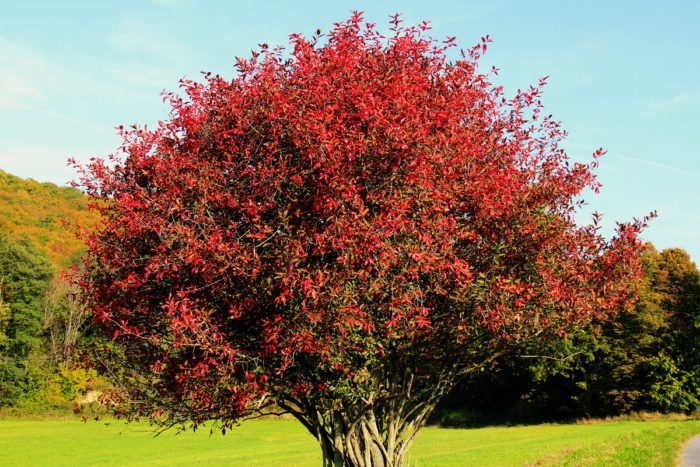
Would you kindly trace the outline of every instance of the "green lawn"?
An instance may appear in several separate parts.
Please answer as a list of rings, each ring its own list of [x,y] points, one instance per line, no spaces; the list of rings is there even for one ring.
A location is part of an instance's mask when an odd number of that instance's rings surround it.
[[[219,433],[209,436],[209,430],[181,433],[167,432],[155,438],[147,425],[115,422],[106,427],[102,422],[11,420],[0,420],[0,465],[157,465],[320,466],[320,454],[315,441],[298,423],[291,421],[249,421],[224,436]],[[581,425],[548,425],[470,429],[427,428],[422,431],[411,452],[410,462],[419,466],[464,466],[585,465],[674,466],[678,447],[695,433],[700,433],[700,421],[676,421],[672,422],[622,422]]]

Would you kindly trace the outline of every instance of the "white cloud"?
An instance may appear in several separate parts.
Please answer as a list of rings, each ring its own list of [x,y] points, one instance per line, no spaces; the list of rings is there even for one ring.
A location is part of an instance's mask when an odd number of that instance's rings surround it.
[[[647,102],[645,107],[649,110],[670,110],[690,108],[696,109],[700,104],[700,93],[694,93],[684,92],[669,98],[652,98]]]
[[[52,127],[59,121],[89,129],[92,133],[99,132],[106,134],[114,134],[113,128],[94,123],[83,107],[71,105],[76,102],[75,95],[88,99],[104,99],[108,96],[116,95],[113,85],[108,82],[95,80],[85,73],[79,73],[46,58],[42,53],[20,41],[14,41],[0,36],[0,118],[9,123],[16,118],[18,112],[29,112],[37,115],[37,137],[41,137],[42,132]],[[17,141],[1,141],[3,146],[8,146]],[[39,116],[51,117],[40,121]]]
[[[69,149],[46,146],[1,146],[0,151],[0,168],[9,173],[25,178],[30,177],[42,182],[49,181],[59,184],[64,184],[77,177],[73,169],[67,165],[67,158],[73,156],[84,159],[96,154],[83,150]]]
[[[665,164],[654,161],[618,155],[614,158],[621,160],[629,162],[634,162],[660,168],[669,171],[685,175],[692,176],[697,175],[693,172]]]
[[[30,108],[31,102],[45,97],[41,91],[29,83],[25,79],[14,73],[4,69],[0,69],[0,110],[20,110]]]
[[[120,81],[135,84],[139,86],[154,87],[160,90],[164,88],[168,84],[176,83],[182,77],[178,76],[174,76],[171,68],[161,67],[148,64],[138,63],[131,64],[112,68],[109,71],[117,77]]]
[[[158,26],[150,23],[145,23],[132,19],[120,23],[118,27],[109,37],[109,43],[116,49],[122,52],[130,54],[145,53],[155,58],[171,63],[177,61],[183,56],[191,55],[193,52],[191,46],[182,43],[170,35],[162,25]]]
[[[639,105],[642,116],[648,118],[656,118],[662,115],[668,115],[669,112],[691,112],[695,114],[700,106],[700,93],[688,92],[682,92],[670,97],[652,97]],[[690,124],[697,126],[697,121],[691,121]]]
[[[12,41],[0,36],[0,48],[3,52],[0,56],[0,110],[18,110],[31,108],[39,100],[45,99],[45,93],[41,91],[36,78],[47,72],[48,64],[37,52],[21,43]]]
[[[91,122],[77,118],[62,112],[53,110],[37,109],[28,109],[42,114],[73,124],[78,125],[91,130],[106,134],[114,134],[115,131],[111,128],[107,128],[103,126],[95,124]]]
[[[453,24],[479,20],[495,14],[505,7],[504,3],[500,1],[483,1],[470,3],[468,8],[464,8],[459,14],[452,14],[441,16],[438,14],[437,18],[422,18],[419,20],[429,19],[432,26],[436,28],[443,27]],[[414,24],[408,21],[403,24]]]
[[[170,7],[179,7],[191,5],[193,3],[192,0],[150,0],[151,3],[156,5]]]

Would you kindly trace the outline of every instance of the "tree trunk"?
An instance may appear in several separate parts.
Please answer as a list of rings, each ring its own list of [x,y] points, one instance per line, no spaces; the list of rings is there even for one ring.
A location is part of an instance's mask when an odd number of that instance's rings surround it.
[[[420,428],[412,423],[399,427],[400,420],[389,420],[386,427],[376,419],[373,413],[369,412],[362,419],[349,426],[347,418],[341,414],[334,414],[327,417],[330,422],[331,431],[321,434],[320,438],[324,459],[324,466],[333,467],[396,467],[404,465],[404,461],[407,453]]]
[[[416,436],[440,398],[446,393],[450,386],[451,378],[446,378],[447,381],[431,384],[421,390],[417,390],[414,380],[414,375],[407,371],[402,375],[387,381],[384,390],[367,398],[337,401],[333,409],[320,406],[325,401],[314,401],[307,399],[295,399],[279,405],[295,416],[319,442],[322,450],[324,467],[396,467],[403,466],[409,449]]]

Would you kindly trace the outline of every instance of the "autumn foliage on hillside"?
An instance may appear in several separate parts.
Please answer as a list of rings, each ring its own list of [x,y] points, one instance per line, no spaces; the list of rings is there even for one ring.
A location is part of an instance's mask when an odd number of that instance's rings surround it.
[[[570,162],[558,144],[566,133],[543,111],[540,98],[542,83],[507,98],[478,68],[477,61],[487,47],[488,37],[453,63],[445,57],[455,40],[437,41],[427,36],[428,23],[404,29],[396,17],[386,38],[357,14],[328,33],[308,39],[292,34],[289,52],[264,46],[249,59],[239,59],[234,80],[208,75],[203,83],[183,81],[185,97],[167,93],[172,115],[155,129],[123,130],[122,155],[86,165],[81,184],[96,200],[111,200],[98,208],[103,219],[97,232],[86,238],[89,249],[86,268],[78,280],[95,321],[114,342],[98,358],[121,376],[128,411],[168,422],[220,419],[225,427],[271,402],[295,415],[320,440],[327,463],[337,465],[399,465],[426,416],[457,379],[501,354],[507,347],[533,339],[556,338],[629,305],[640,270],[638,259],[642,223],[622,224],[613,240],[601,237],[596,226],[578,227],[572,218],[581,192],[598,186],[591,165]]]
[[[86,375],[84,371],[70,369],[74,347],[85,331],[85,312],[75,301],[74,291],[60,274],[61,270],[77,261],[86,244],[78,237],[71,226],[77,223],[90,226],[96,222],[98,214],[87,209],[88,198],[77,189],[18,177],[0,171],[0,409],[9,406],[43,408],[70,405],[78,384],[67,380],[66,375]]]
[[[58,269],[64,268],[77,258],[78,253],[85,247],[83,242],[66,223],[72,224],[93,225],[97,220],[97,213],[87,209],[88,198],[77,189],[70,187],[61,187],[51,183],[41,183],[31,179],[23,179],[0,170],[0,229],[12,238],[26,236],[47,253],[53,265]]]

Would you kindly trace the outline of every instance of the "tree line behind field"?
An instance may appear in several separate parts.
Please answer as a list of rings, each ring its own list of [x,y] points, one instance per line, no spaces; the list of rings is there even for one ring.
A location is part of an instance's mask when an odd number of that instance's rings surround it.
[[[660,251],[649,244],[643,258],[645,275],[636,305],[630,310],[620,312],[615,319],[585,333],[568,336],[553,346],[542,348],[536,342],[498,360],[490,370],[465,378],[444,403],[442,409],[464,409],[468,415],[452,422],[535,421],[610,416],[639,411],[692,413],[700,408],[700,355],[697,351],[700,341],[700,273],[685,251],[676,247]]]
[[[700,357],[696,352],[700,339],[700,273],[685,251],[676,247],[658,252],[651,244],[644,255],[645,276],[636,306],[588,332],[567,336],[553,346],[544,349],[535,342],[499,359],[490,367],[463,380],[442,404],[443,413],[454,413],[456,408],[467,414],[464,423],[484,421],[532,421],[621,414],[641,410],[667,412],[692,412],[700,409]],[[19,178],[0,171],[0,407],[68,407],[89,389],[98,388],[105,383],[93,370],[87,371],[76,366],[75,346],[93,338],[84,311],[73,301],[73,292],[58,273],[80,257],[82,245],[61,220],[87,225],[97,220],[87,209],[87,200],[78,190]]]
[[[83,248],[81,241],[74,235],[66,223],[91,224],[96,218],[87,208],[87,200],[79,190],[17,177],[0,171],[0,407],[21,407],[39,409],[68,406],[84,392],[100,381],[95,373],[74,367],[74,349],[79,340],[88,338],[85,311],[75,304],[73,292],[59,272],[77,261]]]

